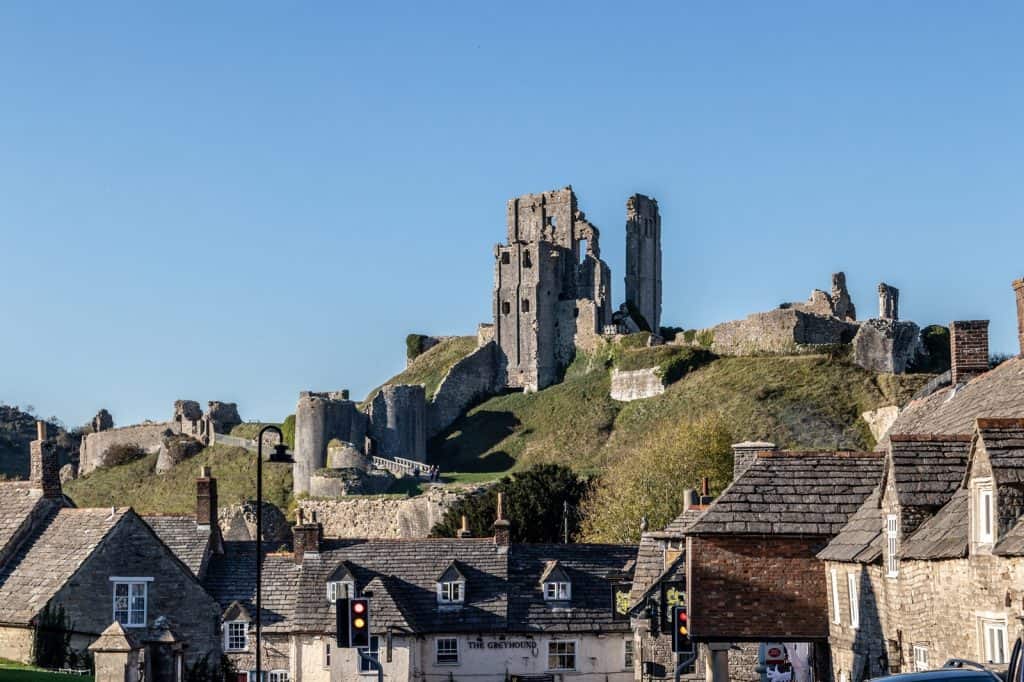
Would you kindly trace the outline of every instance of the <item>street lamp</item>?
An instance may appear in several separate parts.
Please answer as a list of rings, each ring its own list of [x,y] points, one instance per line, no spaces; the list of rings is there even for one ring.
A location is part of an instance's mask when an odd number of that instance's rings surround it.
[[[267,425],[260,429],[257,438],[257,483],[256,536],[256,682],[262,682],[261,651],[261,572],[263,558],[262,553],[262,483],[263,437],[266,432],[271,431],[275,432],[279,438],[278,444],[274,446],[274,451],[269,457],[267,461],[277,463],[293,463],[294,459],[288,454],[282,431],[279,427],[272,425]]]

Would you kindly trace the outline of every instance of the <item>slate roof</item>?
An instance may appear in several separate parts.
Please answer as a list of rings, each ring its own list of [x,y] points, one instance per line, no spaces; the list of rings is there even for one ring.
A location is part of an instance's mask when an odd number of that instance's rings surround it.
[[[922,398],[911,401],[901,412],[890,429],[888,434],[952,434],[971,435],[974,431],[974,420],[979,417],[1024,417],[1024,358],[1016,357],[1011,359],[959,386],[948,386]],[[884,437],[878,446],[885,447],[888,439]]]
[[[801,452],[775,451],[759,453],[755,460],[708,508],[689,528],[687,535],[726,534],[764,534],[832,536],[838,533],[871,493],[881,476],[883,460],[880,452]]]
[[[821,560],[843,562],[872,563],[880,558],[884,547],[883,526],[883,515],[880,506],[882,495],[881,487],[877,487],[854,514],[843,528],[817,556]]]
[[[985,418],[977,420],[977,434],[989,457],[995,481],[999,485],[1007,485],[1024,484],[1024,419],[997,419]]]
[[[21,545],[16,553],[0,570],[0,623],[26,625],[41,610],[107,536],[130,511],[126,508],[77,509],[64,507],[38,526]]]
[[[969,492],[964,488],[959,488],[943,508],[933,516],[922,523],[913,534],[902,542],[900,549],[900,557],[907,559],[946,559],[966,556],[968,547],[968,532]]]
[[[970,435],[928,435],[924,436],[901,434],[890,437],[890,453],[893,466],[893,477],[900,505],[907,507],[923,507],[932,511],[936,510],[947,502],[962,482],[964,476],[972,439]]]
[[[202,576],[204,571],[210,543],[213,538],[210,528],[202,529],[196,524],[194,516],[145,516],[143,518],[161,540],[192,572],[197,577]]]
[[[690,508],[679,515],[661,531],[650,531],[642,534],[637,556],[630,595],[630,608],[637,606],[655,585],[675,571],[675,566],[665,567],[661,540],[684,540],[686,531],[703,513],[706,507],[701,506]],[[681,563],[685,557],[684,551],[677,563]]]
[[[498,551],[491,538],[470,539],[388,540],[324,540],[318,554],[307,554],[302,565],[296,565],[291,554],[270,554],[264,560],[263,619],[267,632],[334,632],[335,625],[334,607],[326,599],[326,582],[343,562],[355,578],[357,592],[372,592],[371,628],[377,633],[391,627],[420,632],[526,632],[540,630],[591,630],[600,627],[628,630],[628,621],[611,622],[611,574],[631,576],[636,549],[632,547],[597,545],[514,545],[505,552]],[[255,563],[254,542],[225,542],[225,553],[212,559],[205,584],[224,609],[236,600],[251,610],[254,601]],[[572,608],[557,612],[543,601],[539,579],[548,561],[557,561],[572,581]],[[436,580],[455,561],[466,580],[465,603],[460,606],[442,606],[437,603]]]
[[[1024,556],[1024,519],[1021,519],[1011,530],[1007,532],[999,542],[993,549],[993,554],[1001,556]]]
[[[701,516],[707,507],[706,506],[694,506],[680,514],[661,531],[652,531],[647,534],[654,538],[661,539],[684,539],[687,531],[692,524]]]
[[[9,545],[42,498],[42,490],[31,486],[28,481],[0,483],[0,556],[4,555]]]

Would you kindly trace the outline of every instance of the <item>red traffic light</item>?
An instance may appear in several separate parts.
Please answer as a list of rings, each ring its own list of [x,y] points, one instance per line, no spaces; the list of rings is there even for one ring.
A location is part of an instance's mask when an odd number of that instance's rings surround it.
[[[356,614],[363,614],[366,609],[365,603],[361,601],[354,601],[352,605],[352,611]]]
[[[680,610],[677,612],[677,616],[680,623],[686,623],[688,620],[687,615],[685,611]]]

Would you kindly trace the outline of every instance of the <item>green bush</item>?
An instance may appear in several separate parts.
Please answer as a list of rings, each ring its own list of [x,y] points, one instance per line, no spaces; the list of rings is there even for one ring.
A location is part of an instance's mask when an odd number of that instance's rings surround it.
[[[407,359],[412,361],[424,352],[423,346],[426,336],[421,334],[409,334],[406,338]]]
[[[137,444],[133,443],[114,444],[106,450],[104,458],[106,468],[121,465],[143,458],[147,454],[145,450]]]
[[[917,372],[940,374],[950,369],[951,365],[949,329],[940,325],[930,325],[921,330],[921,340],[927,353],[925,357],[914,363],[910,370]]]
[[[295,448],[295,415],[293,414],[287,416],[285,420],[281,423],[281,428],[285,443],[291,448]]]

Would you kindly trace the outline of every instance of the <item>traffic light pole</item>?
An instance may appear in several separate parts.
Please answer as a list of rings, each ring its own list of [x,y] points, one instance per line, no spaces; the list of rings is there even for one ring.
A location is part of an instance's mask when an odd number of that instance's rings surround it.
[[[377,670],[377,678],[378,682],[383,682],[383,668],[379,661],[360,649],[356,650],[361,659],[366,662],[371,664]],[[678,672],[677,674],[677,682],[678,682]]]
[[[679,662],[675,669],[675,673],[674,678],[675,682],[680,682],[681,675],[684,669],[692,664],[696,661],[697,657],[696,648],[693,652],[688,654],[687,657]],[[677,654],[677,658],[682,656],[681,652],[680,654]]]

